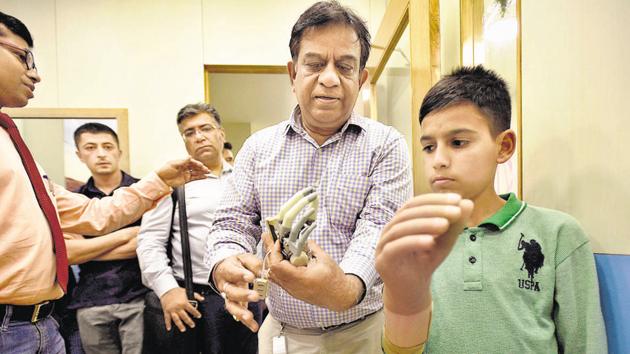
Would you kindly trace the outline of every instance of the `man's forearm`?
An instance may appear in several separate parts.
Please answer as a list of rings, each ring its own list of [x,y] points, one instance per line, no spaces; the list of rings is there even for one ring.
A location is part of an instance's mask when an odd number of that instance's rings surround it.
[[[356,305],[360,300],[365,291],[363,281],[355,275],[351,274],[344,274],[343,280],[336,286],[330,287],[335,290],[329,295],[324,295],[324,299],[327,299],[325,308],[326,307],[331,310],[340,312],[345,311]]]
[[[113,233],[111,234],[99,237],[77,240],[66,240],[66,245],[69,264],[81,264],[93,260],[107,252],[126,243],[125,239]]]
[[[134,237],[125,243],[106,252],[95,258],[94,260],[98,261],[121,260],[128,259],[132,259],[137,257],[136,251],[137,247],[137,239]]]

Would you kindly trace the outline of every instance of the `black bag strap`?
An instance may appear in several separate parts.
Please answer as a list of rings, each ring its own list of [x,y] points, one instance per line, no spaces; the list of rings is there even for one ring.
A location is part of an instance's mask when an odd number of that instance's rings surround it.
[[[169,261],[168,263],[172,268],[172,242],[174,234],[173,226],[174,222],[174,217],[176,205],[177,205],[178,195],[177,189],[174,189],[172,193],[171,194],[172,208],[170,226],[169,234],[169,238],[167,244],[167,256]]]
[[[177,187],[177,194],[178,202],[180,234],[182,250],[182,256],[184,275],[184,282],[188,299],[194,301],[194,295],[192,275],[192,270],[189,238],[188,229],[187,214],[185,196],[185,190],[184,186]]]
[[[167,254],[169,261],[169,265],[172,266],[172,243],[174,235],[173,225],[176,206],[179,205],[179,215],[180,236],[182,248],[182,260],[184,271],[184,281],[188,300],[194,301],[194,295],[192,275],[192,269],[189,237],[188,230],[187,213],[185,199],[185,190],[183,185],[174,189],[171,195],[172,203],[171,224],[167,246]]]

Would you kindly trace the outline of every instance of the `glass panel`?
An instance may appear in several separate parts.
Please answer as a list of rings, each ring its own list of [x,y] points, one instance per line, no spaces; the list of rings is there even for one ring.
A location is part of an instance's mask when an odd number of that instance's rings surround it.
[[[97,122],[108,126],[117,132],[117,121],[113,119],[38,119],[31,118],[25,119],[15,118],[14,120],[19,128],[22,136],[36,160],[41,166],[52,181],[65,187],[70,190],[74,190],[86,182],[91,175],[89,170],[78,158],[75,153],[76,149],[74,141],[74,131],[83,124],[90,122]]]
[[[483,27],[483,40],[479,47],[475,42],[475,64],[481,64],[495,71],[506,80],[512,100],[512,113],[511,126],[513,130],[517,131],[517,69],[517,45],[518,23],[516,15],[516,0],[484,0]],[[518,192],[518,155],[521,151],[516,151],[512,158],[507,162],[499,166],[495,180],[495,190],[499,193]],[[480,47],[483,50],[477,51]]]
[[[412,120],[416,115],[411,113],[411,86],[410,53],[409,27],[407,27],[398,42],[376,84],[378,120],[387,125],[391,125],[403,135],[406,141],[410,154],[412,147]]]

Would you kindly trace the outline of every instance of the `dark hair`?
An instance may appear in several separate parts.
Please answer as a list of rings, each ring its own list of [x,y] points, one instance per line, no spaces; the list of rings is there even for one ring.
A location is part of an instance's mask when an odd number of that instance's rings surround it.
[[[471,67],[461,67],[456,69],[450,74],[442,78],[432,87],[424,98],[419,113],[420,125],[426,116],[432,112],[463,102],[470,102],[477,106],[487,117],[490,122],[492,133],[497,134],[510,128],[511,116],[511,101],[506,82],[492,70],[485,69],[482,65]]]
[[[0,11],[0,23],[4,25],[12,32],[16,35],[20,37],[26,42],[29,47],[33,47],[33,40],[31,35],[28,29],[25,24],[18,19],[12,16],[6,14]]]
[[[113,137],[115,141],[117,146],[119,146],[119,141],[118,136],[116,132],[106,125],[99,123],[95,122],[91,122],[82,125],[75,130],[74,134],[74,138],[75,144],[78,149],[79,143],[80,138],[83,133],[90,133],[94,134],[103,133],[109,134]]]
[[[196,103],[194,104],[189,104],[180,109],[177,115],[177,123],[178,125],[184,120],[202,113],[206,113],[213,117],[219,126],[221,126],[221,119],[219,114],[217,110],[212,106],[206,103]]]
[[[232,150],[233,148],[232,144],[231,143],[226,141],[225,143],[224,141],[224,145],[223,148],[228,150]]]
[[[370,35],[364,20],[359,17],[356,13],[349,8],[342,6],[336,1],[321,1],[316,3],[302,13],[292,29],[289,45],[291,55],[293,60],[296,61],[298,57],[303,33],[306,29],[321,27],[331,24],[344,24],[350,26],[356,33],[361,46],[360,69],[364,70],[370,51]]]

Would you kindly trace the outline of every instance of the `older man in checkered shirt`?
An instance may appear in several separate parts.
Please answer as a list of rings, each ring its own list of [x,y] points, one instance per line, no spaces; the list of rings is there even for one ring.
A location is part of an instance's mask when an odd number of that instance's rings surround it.
[[[306,267],[296,267],[272,254],[270,273],[271,287],[267,303],[270,313],[259,332],[259,353],[269,353],[283,350],[298,353],[366,353],[379,352],[383,322],[382,307],[382,284],[374,267],[374,250],[381,231],[399,207],[412,195],[410,161],[405,141],[398,131],[352,112],[360,89],[368,76],[365,66],[369,53],[369,34],[364,22],[350,10],[334,2],[318,2],[304,12],[293,27],[290,43],[292,59],[288,64],[288,71],[298,103],[288,120],[258,132],[248,139],[237,157],[233,173],[209,236],[207,258],[211,270],[210,281],[226,297],[226,307],[235,318],[255,332],[259,327],[245,305],[260,298],[248,286],[261,271],[261,260],[253,254],[261,237],[270,241],[262,225],[265,218],[275,215],[283,203],[299,190],[312,185],[318,192],[320,199],[316,230],[311,234],[309,247],[314,257]]]

